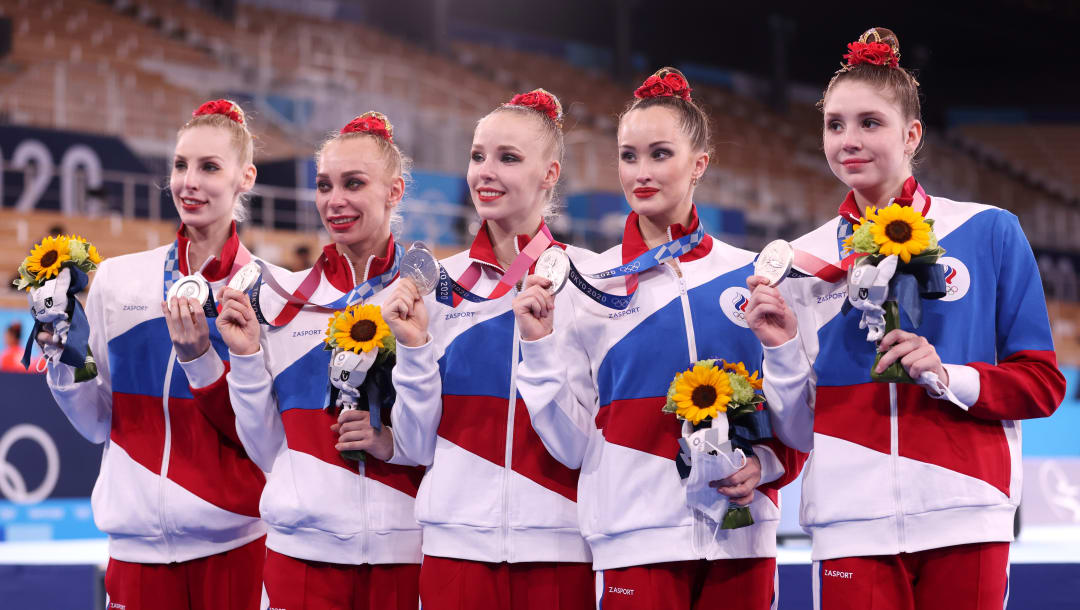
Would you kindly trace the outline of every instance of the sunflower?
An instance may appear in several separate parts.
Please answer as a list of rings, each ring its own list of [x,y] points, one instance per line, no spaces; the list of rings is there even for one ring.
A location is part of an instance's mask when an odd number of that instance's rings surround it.
[[[707,417],[716,417],[719,413],[726,412],[732,393],[732,389],[727,375],[713,363],[705,361],[697,363],[689,370],[679,374],[674,383],[675,391],[671,397],[676,406],[676,415],[696,425]]]
[[[358,354],[362,352],[368,352],[383,345],[384,338],[391,334],[389,328],[381,316],[381,310],[379,306],[364,304],[357,304],[349,307],[345,310],[334,316],[328,329],[328,337],[327,342],[346,350],[351,350]]]
[[[36,280],[49,279],[58,275],[62,263],[71,260],[68,237],[60,236],[44,238],[41,243],[35,246],[26,260],[27,271],[35,276]]]
[[[872,219],[868,216],[873,222],[870,228],[875,241],[880,247],[880,254],[887,256],[896,254],[906,263],[910,262],[912,256],[920,254],[929,247],[930,242],[931,228],[922,215],[909,207],[893,204],[875,213]]]
[[[854,233],[843,240],[842,246],[845,253],[849,253],[854,251],[853,238],[854,240]],[[862,225],[855,225],[854,228],[856,230]]]
[[[729,371],[746,378],[753,389],[761,390],[763,382],[759,375],[759,371],[755,371],[751,376],[743,362],[728,363],[724,360],[721,360],[724,370]]]

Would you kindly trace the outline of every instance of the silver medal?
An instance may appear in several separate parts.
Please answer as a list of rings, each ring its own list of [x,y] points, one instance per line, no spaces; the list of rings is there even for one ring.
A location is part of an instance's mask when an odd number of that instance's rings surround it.
[[[551,283],[547,290],[553,295],[558,293],[566,284],[570,271],[570,260],[565,251],[558,247],[551,247],[543,252],[536,261],[534,274],[548,279]]]
[[[167,299],[170,309],[173,298],[191,298],[197,301],[204,308],[210,297],[210,287],[207,281],[202,277],[198,275],[190,275],[177,280],[170,288],[167,294]]]
[[[260,275],[260,269],[257,263],[253,261],[243,266],[230,280],[228,284],[229,288],[242,292],[246,292],[253,289]]]
[[[790,271],[794,260],[794,250],[789,242],[782,240],[774,240],[765,246],[755,262],[754,273],[769,280],[769,286],[776,286],[784,280]]]
[[[439,265],[434,256],[422,242],[415,242],[401,259],[400,274],[412,280],[418,289],[421,296],[429,294],[433,292],[439,281],[440,271]]]

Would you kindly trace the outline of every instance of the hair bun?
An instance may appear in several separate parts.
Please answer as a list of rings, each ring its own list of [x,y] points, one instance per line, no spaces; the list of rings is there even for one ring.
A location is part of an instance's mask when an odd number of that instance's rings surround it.
[[[385,115],[376,111],[369,111],[354,118],[340,130],[340,134],[355,133],[368,133],[374,135],[383,139],[390,143],[393,143],[393,126]]]
[[[208,101],[199,106],[192,114],[192,118],[205,115],[222,115],[239,124],[246,126],[246,122],[245,115],[241,107],[236,103],[230,100],[224,99],[217,99],[219,100]]]
[[[857,41],[847,44],[848,52],[843,57],[845,62],[841,70],[846,71],[860,64],[868,64],[895,68],[899,68],[899,61],[900,55],[898,37],[888,28],[873,27],[864,32]]]
[[[646,79],[643,84],[634,91],[634,97],[640,99],[660,97],[678,97],[686,101],[691,101],[691,89],[687,80],[679,70],[669,67],[664,67]]]
[[[563,114],[561,103],[555,95],[541,88],[537,88],[529,92],[514,95],[512,99],[504,105],[507,106],[519,106],[529,108],[538,112],[548,117],[554,122],[561,127]]]

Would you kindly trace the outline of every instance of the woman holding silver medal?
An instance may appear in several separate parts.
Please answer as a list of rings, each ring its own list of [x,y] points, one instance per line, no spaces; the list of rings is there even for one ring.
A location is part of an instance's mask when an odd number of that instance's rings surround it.
[[[268,526],[263,607],[297,608],[308,607],[417,609],[421,532],[413,516],[413,502],[423,469],[387,464],[349,452],[389,453],[393,443],[387,428],[370,426],[390,414],[383,406],[391,395],[389,373],[372,365],[377,350],[364,348],[366,342],[383,341],[378,330],[386,328],[375,306],[384,301],[397,279],[402,251],[390,230],[404,192],[409,163],[393,140],[393,127],[383,114],[371,111],[354,119],[322,144],[316,154],[316,207],[331,240],[312,269],[294,273],[266,269],[252,299],[243,290],[225,289],[218,325],[229,348],[232,365],[228,378],[240,438],[255,461],[269,474],[259,509]],[[327,326],[333,312],[348,328],[333,352],[326,350]],[[356,403],[361,392],[369,410],[338,407]],[[333,390],[327,398],[328,371],[337,376]]]
[[[765,374],[785,398],[769,403],[778,436],[814,454],[803,481],[800,520],[812,538],[814,602],[822,609],[893,608],[907,610],[932,608],[999,609],[1008,598],[1009,548],[1022,485],[1020,420],[1051,415],[1064,397],[1065,381],[1057,366],[1037,263],[1015,215],[992,206],[927,195],[911,171],[923,134],[918,82],[901,64],[897,35],[884,28],[872,28],[847,46],[843,67],[832,76],[821,99],[823,148],[831,171],[851,189],[832,220],[793,242],[795,263],[805,273],[778,286],[764,278],[750,278],[753,295],[746,315],[765,346]],[[892,330],[882,315],[878,329],[867,300],[880,311],[901,298],[902,263],[913,263],[928,250],[943,290],[907,301]],[[888,276],[869,285],[858,278]]]
[[[577,528],[576,472],[552,460],[532,429],[525,408],[515,392],[519,339],[510,304],[517,285],[546,248],[566,248],[554,241],[544,222],[560,174],[563,149],[560,102],[547,91],[537,90],[516,96],[477,122],[466,176],[475,207],[484,221],[470,249],[437,263],[424,249],[411,250],[402,266],[404,278],[384,306],[386,320],[398,340],[392,451],[371,454],[391,462],[428,465],[416,504],[416,516],[423,528],[423,560],[419,594],[425,610],[488,608],[503,609],[594,608],[594,586],[587,547]],[[569,248],[575,258],[586,252]]]
[[[50,363],[47,380],[58,403],[80,433],[93,442],[105,443],[102,467],[91,499],[96,525],[109,535],[109,562],[105,577],[107,607],[185,609],[258,607],[265,527],[259,518],[258,500],[265,478],[245,452],[237,436],[225,380],[224,345],[216,330],[208,328],[204,308],[215,314],[209,291],[223,286],[252,257],[237,238],[234,219],[242,216],[241,196],[252,188],[257,174],[252,161],[252,138],[239,105],[224,99],[202,104],[178,133],[169,187],[182,223],[173,244],[103,261],[89,292],[86,309],[90,327],[90,346],[99,366],[96,378],[76,384],[71,366]],[[38,341],[51,341],[51,335],[42,332]]]
[[[590,269],[611,269],[584,276],[573,268],[570,279],[579,289],[566,289],[571,298],[554,299],[549,291],[550,279],[532,275],[513,305],[523,339],[517,384],[538,433],[554,456],[567,467],[582,469],[578,486],[581,527],[591,547],[603,608],[683,609],[711,607],[767,609],[776,605],[775,535],[779,516],[777,489],[798,475],[803,456],[771,439],[756,441],[745,464],[728,477],[707,483],[692,507],[678,459],[685,430],[674,415],[662,412],[673,375],[698,359],[723,358],[753,366],[761,359],[761,345],[736,314],[755,255],[723,243],[704,233],[693,202],[695,187],[710,163],[708,118],[690,96],[689,86],[679,70],[664,68],[645,81],[620,119],[618,133],[619,175],[630,208],[622,243],[586,262]],[[750,506],[754,525],[727,530],[700,511],[728,503]]]

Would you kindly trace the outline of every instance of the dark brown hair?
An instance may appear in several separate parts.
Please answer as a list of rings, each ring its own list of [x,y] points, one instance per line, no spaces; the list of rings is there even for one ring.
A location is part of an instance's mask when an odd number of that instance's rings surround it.
[[[905,120],[922,120],[921,105],[919,97],[919,84],[912,74],[903,67],[891,67],[887,65],[877,65],[870,63],[858,63],[854,65],[848,63],[834,74],[824,91],[822,98],[817,105],[823,112],[825,100],[834,86],[843,81],[859,81],[889,93],[889,97],[897,104]],[[887,28],[875,27],[865,31],[858,41],[863,42],[870,40],[889,45],[898,60],[900,55],[900,47],[896,34]]]
[[[619,117],[619,123],[632,111],[654,107],[663,107],[671,109],[678,117],[680,126],[688,137],[694,150],[703,151],[711,156],[712,152],[709,119],[705,112],[688,94],[684,97],[677,95],[664,94],[666,95],[640,97],[636,95],[635,99],[629,103]],[[686,83],[685,77],[678,69],[671,67],[664,67],[654,73],[650,80],[655,77],[662,79],[668,75],[677,75]],[[643,90],[644,86],[637,90]]]

